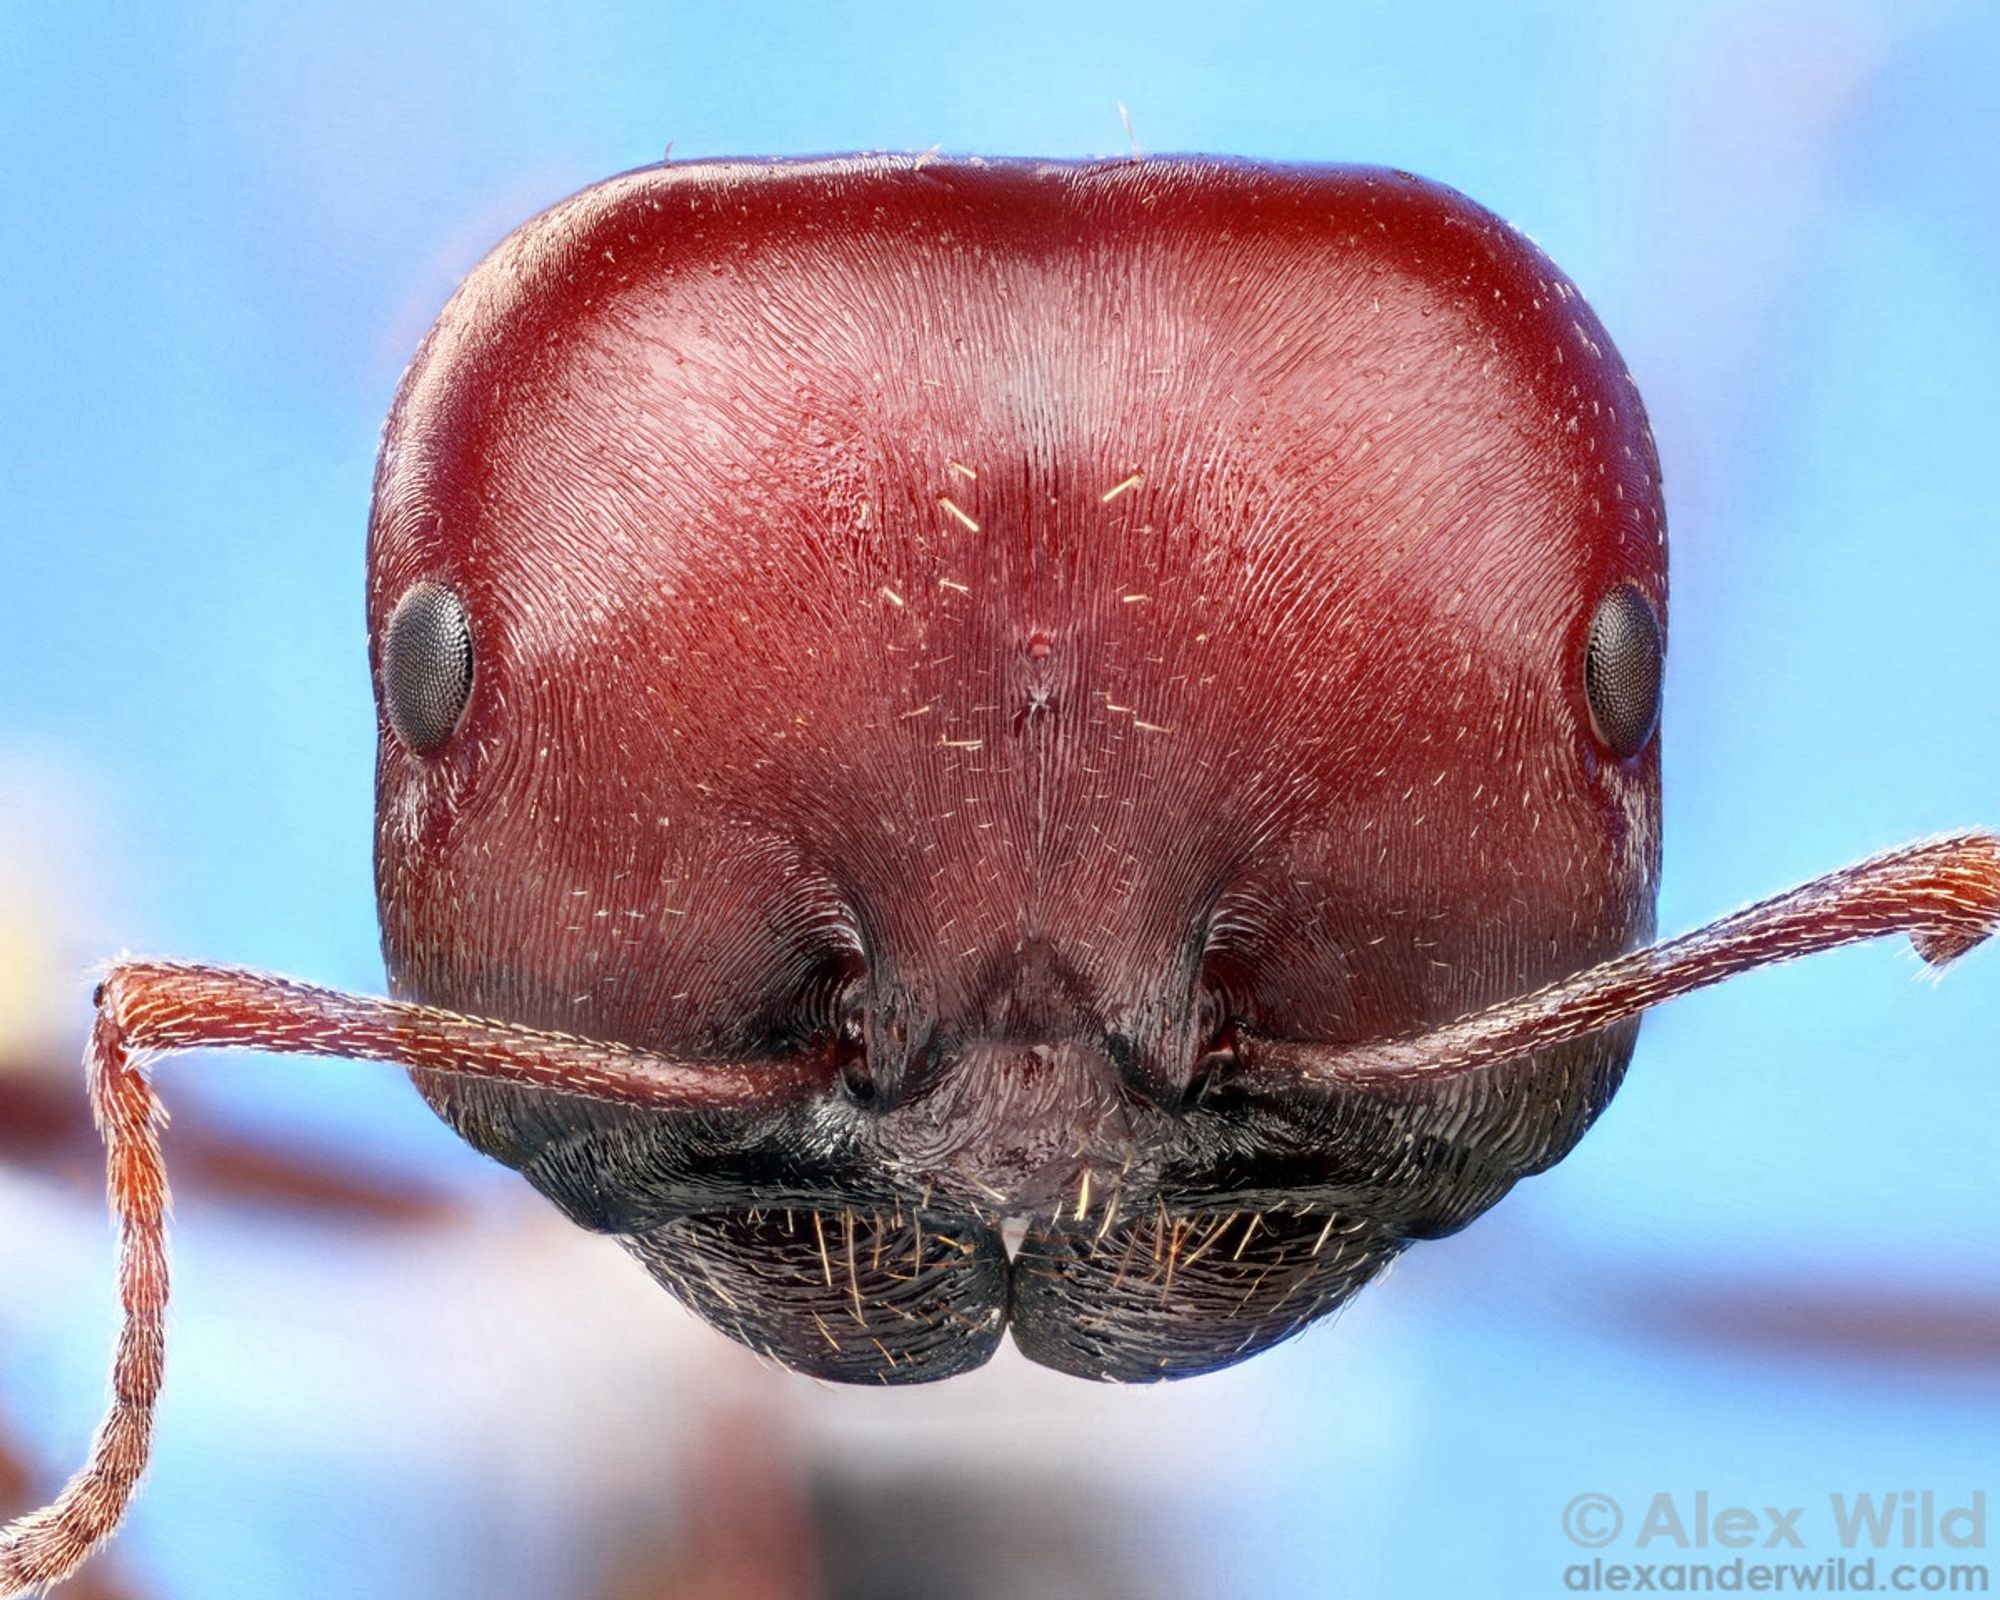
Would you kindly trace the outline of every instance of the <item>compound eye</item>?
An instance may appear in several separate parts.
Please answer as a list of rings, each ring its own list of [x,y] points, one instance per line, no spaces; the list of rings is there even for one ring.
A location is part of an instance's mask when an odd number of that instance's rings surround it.
[[[414,752],[427,755],[442,746],[453,732],[469,698],[473,675],[472,635],[464,605],[451,589],[424,581],[407,590],[392,612],[384,636],[381,667],[386,714],[397,736]]]
[[[1600,741],[1621,759],[1636,755],[1652,737],[1659,719],[1663,671],[1663,643],[1655,611],[1643,595],[1630,584],[1620,584],[1601,600],[1591,620],[1584,662],[1584,686],[1593,728]]]

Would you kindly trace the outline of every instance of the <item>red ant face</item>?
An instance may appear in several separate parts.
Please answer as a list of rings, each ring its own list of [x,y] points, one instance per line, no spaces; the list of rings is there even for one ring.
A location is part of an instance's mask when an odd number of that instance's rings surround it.
[[[1666,575],[1658,470],[1638,396],[1602,329],[1570,285],[1520,234],[1450,191],[1392,172],[1162,160],[1094,166],[876,161],[652,169],[592,189],[517,231],[467,282],[416,359],[381,453],[370,558],[370,625],[383,700],[377,874],[391,977],[406,997],[682,1057],[834,1053],[840,1081],[818,1100],[705,1128],[699,1155],[675,1119],[485,1083],[421,1079],[438,1110],[586,1225],[619,1234],[671,1290],[729,1333],[813,1373],[886,1382],[942,1376],[985,1359],[1007,1325],[1038,1361],[1128,1379],[1218,1367],[1286,1335],[1340,1301],[1409,1240],[1454,1229],[1569,1148],[1618,1083],[1632,1026],[1541,1049],[1511,1077],[1247,1100],[1228,1081],[1239,1037],[1352,1045],[1447,1021],[1618,954],[1650,935],[1658,856],[1657,720]]]
[[[1657,469],[1637,395],[1577,294],[1522,237],[1455,195],[1399,173],[1168,161],[1082,166],[870,160],[641,172],[585,193],[518,231],[468,281],[416,358],[384,440],[370,549],[370,640],[382,705],[376,866],[386,955],[398,1003],[223,966],[119,960],[101,984],[85,1068],[121,1238],[112,1400],[83,1467],[51,1504],[0,1528],[0,1597],[57,1583],[115,1528],[144,1469],[164,1366],[167,1190],[148,1055],[225,1046],[400,1063],[453,1125],[588,1226],[618,1234],[662,1282],[718,1327],[794,1367],[842,1380],[912,1382],[976,1366],[1005,1333],[1048,1366],[1128,1381],[1202,1371],[1248,1356],[1338,1304],[1408,1242],[1455,1229],[1570,1148],[1617,1086],[1644,1008],[1752,967],[1898,931],[1941,966],[2000,928],[2000,837],[1977,830],[1892,850],[1648,949],[1657,866],[1665,555]]]

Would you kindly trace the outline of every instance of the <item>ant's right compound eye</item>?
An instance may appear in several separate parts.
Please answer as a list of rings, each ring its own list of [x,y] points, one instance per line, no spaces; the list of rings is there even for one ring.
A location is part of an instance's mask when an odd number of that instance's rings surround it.
[[[399,739],[416,754],[429,754],[442,747],[456,727],[470,696],[474,670],[472,633],[463,603],[451,589],[425,581],[407,590],[392,612],[385,631],[381,655],[382,692],[388,720]]]

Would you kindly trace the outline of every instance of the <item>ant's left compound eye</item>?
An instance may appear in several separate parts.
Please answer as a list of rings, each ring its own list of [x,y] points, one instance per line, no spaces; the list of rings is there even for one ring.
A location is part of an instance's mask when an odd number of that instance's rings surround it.
[[[396,605],[385,630],[381,659],[383,693],[388,720],[397,735],[414,753],[427,754],[441,747],[451,735],[470,696],[474,666],[472,636],[464,605],[452,590],[427,581],[413,586]]]
[[[1655,611],[1643,595],[1630,584],[1620,584],[1601,600],[1591,620],[1584,662],[1584,687],[1593,727],[1600,741],[1622,760],[1638,753],[1652,737],[1659,720],[1663,671],[1663,643]]]

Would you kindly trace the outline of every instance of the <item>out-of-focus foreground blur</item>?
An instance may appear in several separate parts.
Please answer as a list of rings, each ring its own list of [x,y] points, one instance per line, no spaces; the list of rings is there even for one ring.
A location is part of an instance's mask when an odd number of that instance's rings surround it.
[[[23,3],[0,10],[0,976],[0,1514],[30,1504],[81,1458],[112,1337],[111,1244],[77,1071],[94,962],[123,949],[235,961],[379,992],[369,868],[373,724],[360,615],[364,524],[375,438],[402,364],[462,273],[515,222],[588,181],[661,157],[881,148],[1077,155],[1142,148],[1394,163],[1454,184],[1528,229],[1585,290],[1634,369],[1657,427],[1674,527],[1673,643],[1665,727],[1668,932],[1906,837],[2000,817],[2000,503],[1991,478],[2000,399],[2000,10],[1954,3],[1129,6],[579,4],[108,7]],[[1983,950],[1934,987],[1905,948],[1877,945],[1736,981],[1651,1019],[1621,1097],[1573,1157],[1457,1238],[1418,1249],[1336,1321],[1236,1371],[1163,1389],[1099,1390],[1015,1358],[927,1391],[838,1391],[762,1367],[682,1312],[609,1242],[588,1237],[449,1137],[391,1070],[246,1057],[176,1059],[162,1074],[179,1199],[174,1333],[155,1469],[125,1533],[73,1592],[131,1597],[876,1597],[1557,1594],[1576,1562],[1725,1554],[1634,1542],[1653,1499],[1804,1508],[1802,1559],[1840,1555],[1828,1495],[2000,1489],[2000,955]]]

